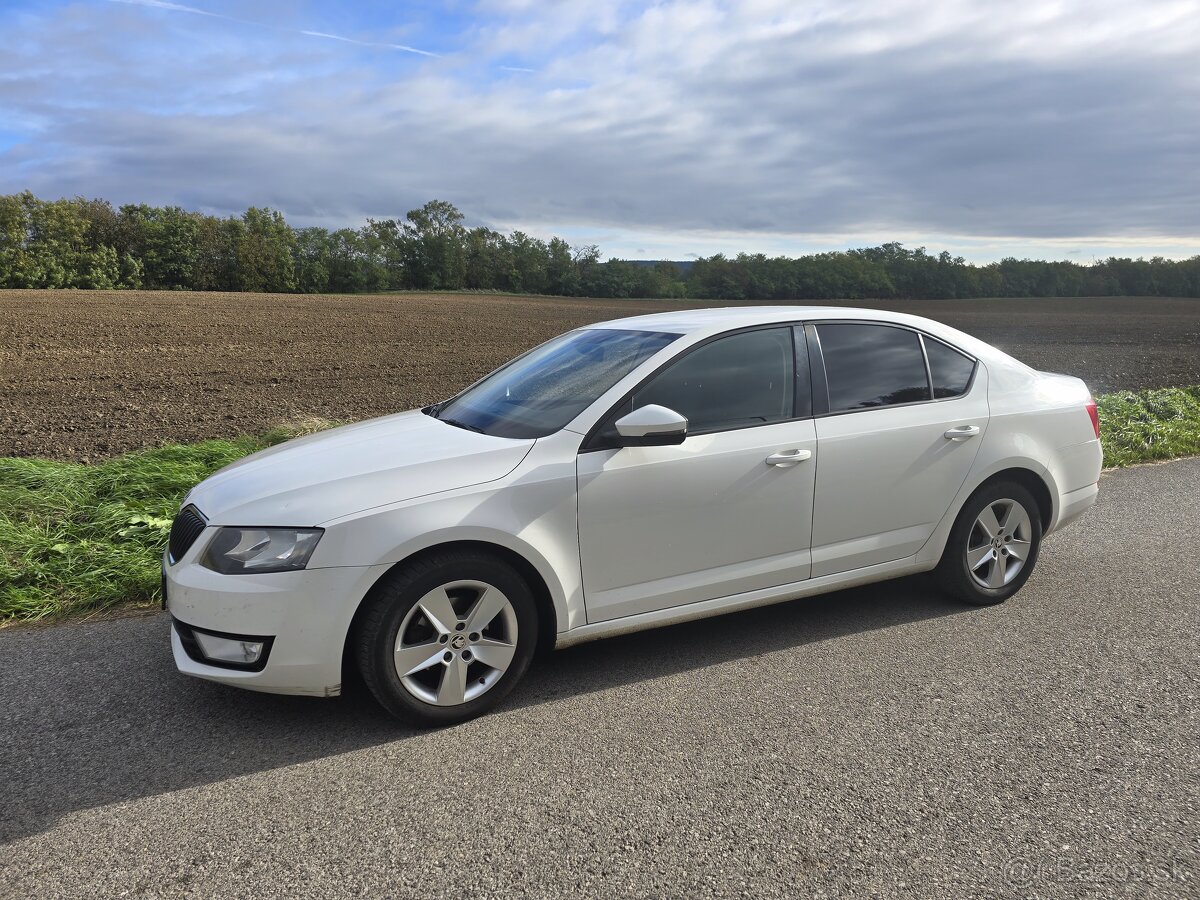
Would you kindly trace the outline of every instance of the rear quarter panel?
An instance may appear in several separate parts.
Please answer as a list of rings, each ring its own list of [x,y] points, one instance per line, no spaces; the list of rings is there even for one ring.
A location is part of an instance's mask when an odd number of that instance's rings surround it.
[[[974,481],[976,486],[994,474],[1008,468],[1028,468],[1041,476],[1049,488],[1052,502],[1049,532],[1058,525],[1064,495],[1094,485],[1100,478],[1102,451],[1085,406],[1091,397],[1088,387],[1078,378],[1037,372],[1018,363],[1008,364],[999,360],[990,365],[989,398],[991,421],[977,463]]]

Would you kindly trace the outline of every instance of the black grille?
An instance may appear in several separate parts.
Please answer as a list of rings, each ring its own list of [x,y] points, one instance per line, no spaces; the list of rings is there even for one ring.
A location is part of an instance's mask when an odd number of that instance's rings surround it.
[[[200,512],[191,504],[182,509],[175,519],[172,526],[169,539],[169,557],[172,563],[178,561],[190,548],[206,527],[206,521]]]

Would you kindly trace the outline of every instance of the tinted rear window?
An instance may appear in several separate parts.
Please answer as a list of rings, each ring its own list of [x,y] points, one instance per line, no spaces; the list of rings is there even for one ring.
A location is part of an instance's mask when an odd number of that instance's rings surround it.
[[[945,398],[958,396],[965,392],[970,382],[976,364],[973,360],[956,350],[932,338],[925,338],[924,342],[929,364],[935,398]]]
[[[830,412],[887,406],[932,399],[919,337],[914,331],[882,325],[866,324],[823,324],[817,326],[828,383]]]

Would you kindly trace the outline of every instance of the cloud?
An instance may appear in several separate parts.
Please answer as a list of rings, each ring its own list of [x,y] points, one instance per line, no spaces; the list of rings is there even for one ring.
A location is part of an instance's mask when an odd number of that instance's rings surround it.
[[[338,35],[318,31],[302,30],[298,33],[308,36],[328,39],[368,47],[375,47],[398,50],[429,57],[438,57],[440,54],[415,48],[406,45],[359,40]]]
[[[276,28],[270,24],[222,14],[203,9],[161,0],[108,0],[114,3],[174,11],[203,16],[264,28]],[[439,54],[405,45],[385,42],[366,41],[330,33],[300,29],[295,32],[305,36],[332,40],[359,46],[389,49],[430,57],[437,57]]]
[[[475,221],[545,233],[603,237],[602,247],[680,256],[701,249],[846,245],[881,236],[955,247],[1088,249],[1109,244],[1186,246],[1200,235],[1200,116],[1200,36],[1191,2],[1094,0],[1006,6],[1002,16],[984,0],[795,2],[485,3],[452,27],[355,20],[354,31],[372,39],[342,38],[339,21],[295,23],[305,10],[260,0],[236,10],[280,25],[236,30],[213,23],[203,41],[165,16],[105,16],[103,8],[71,6],[57,16],[0,19],[7,64],[0,78],[0,108],[26,135],[0,154],[0,192],[29,188],[49,196],[78,193],[125,201],[174,202],[224,213],[269,203],[300,223],[339,225],[397,215],[433,196],[455,202]],[[456,51],[391,63],[373,48],[411,49],[422,44]],[[136,5],[175,9],[179,5],[137,0]],[[496,71],[527,72],[530,78],[502,77]]]
[[[161,9],[171,10],[238,21],[232,17],[212,12],[202,9],[160,0],[108,0],[112,2]]]

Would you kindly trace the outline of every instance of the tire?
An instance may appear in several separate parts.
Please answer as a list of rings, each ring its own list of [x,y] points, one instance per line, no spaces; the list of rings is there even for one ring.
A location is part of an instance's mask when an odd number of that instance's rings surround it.
[[[477,717],[498,705],[526,672],[537,646],[539,624],[533,594],[525,580],[506,562],[485,552],[448,550],[426,557],[388,575],[365,600],[356,627],[353,644],[359,672],[371,693],[390,714],[409,723],[427,726],[449,725]]]
[[[1001,603],[1019,591],[1031,575],[1037,562],[1042,536],[1041,514],[1036,501],[1024,487],[1014,482],[997,482],[983,486],[965,502],[952,528],[936,572],[937,580],[946,593],[968,604],[981,606]],[[990,509],[991,520],[985,516]]]

